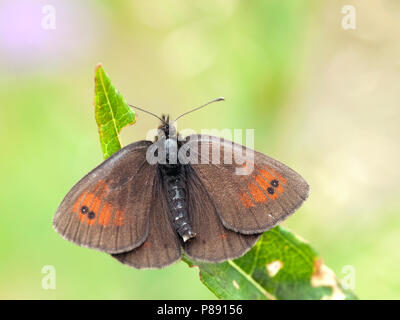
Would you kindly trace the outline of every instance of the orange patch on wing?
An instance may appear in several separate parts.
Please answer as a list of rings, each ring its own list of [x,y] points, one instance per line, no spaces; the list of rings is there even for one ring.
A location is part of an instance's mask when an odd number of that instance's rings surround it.
[[[88,225],[92,225],[94,224],[96,220],[96,216],[98,215],[99,211],[102,201],[100,198],[96,197],[93,201],[91,206],[90,207],[89,211],[91,212],[92,210],[95,214],[95,217],[92,219],[88,219],[87,222]]]
[[[103,226],[107,226],[110,224],[112,215],[112,205],[109,203],[105,203],[102,209],[99,214],[98,223],[99,224]]]
[[[104,196],[108,194],[108,186],[105,182],[104,180],[100,180],[98,184],[99,184],[103,187],[102,188],[101,194]]]
[[[268,171],[263,169],[261,169],[259,170],[262,176],[266,178],[269,182],[274,179],[274,176],[269,172],[270,170],[270,168],[267,169],[269,169]]]
[[[256,202],[262,203],[267,201],[267,199],[265,195],[260,189],[260,188],[255,185],[254,183],[250,183],[248,187],[249,187],[249,190],[253,198]]]
[[[91,206],[89,207],[89,211],[93,211],[95,213],[95,217],[92,219],[88,219],[87,222],[88,225],[92,225],[95,224],[97,216],[99,215],[99,211],[101,207],[101,205],[103,201],[104,196],[106,196],[108,190],[107,186],[103,180],[100,180],[96,186],[97,193],[98,193],[92,202]]]
[[[278,187],[274,187],[275,192],[273,195],[269,194],[268,193],[269,198],[274,199],[278,198],[278,194],[282,194],[284,191],[284,187],[281,185],[285,185],[287,181],[282,175],[275,170],[269,167],[265,167],[266,170],[262,169],[259,170],[261,174],[271,182],[274,179],[278,181]]]
[[[239,196],[240,198],[240,200],[243,206],[246,208],[254,207],[255,206],[252,201],[251,199],[247,193],[244,193]]]
[[[280,183],[285,184],[286,184],[287,181],[286,178],[283,177],[280,173],[273,169],[269,167],[266,167],[266,169],[272,173],[279,181]]]
[[[88,225],[94,225],[98,219],[100,215],[100,209],[101,209],[104,198],[108,193],[108,187],[104,180],[99,180],[95,187],[96,196],[92,203],[93,204],[89,207],[90,211],[94,212],[95,214],[94,218],[90,219],[88,218],[86,222],[87,222]]]
[[[279,185],[279,186],[274,189],[280,194],[282,194],[284,190],[283,186],[280,184]]]
[[[287,181],[286,178],[284,178],[281,174],[277,173],[276,173],[279,180],[280,182],[281,180],[282,184],[286,184]]]
[[[96,213],[98,213],[99,210],[102,202],[102,199],[98,197],[96,197],[93,202],[90,209]]]
[[[258,175],[257,175],[255,179],[258,184],[260,185],[263,190],[267,190],[268,187],[270,187],[270,185],[262,176]]]
[[[92,192],[85,191],[80,197],[74,205],[74,212],[78,212],[78,216],[81,222],[85,222],[87,225],[91,225],[95,224],[96,220],[96,216],[98,215],[102,202],[102,198],[107,194],[108,190],[107,186],[104,180],[100,180],[96,185]],[[89,210],[83,214],[81,211],[82,206],[86,206]],[[88,217],[89,212],[94,212],[95,214],[94,218],[90,219]]]
[[[125,211],[119,210],[117,210],[115,214],[114,220],[113,223],[115,226],[122,226],[124,223],[125,215]]]
[[[88,193],[85,197],[82,203],[81,202],[81,207],[84,206],[90,208],[95,197],[96,196],[92,193]],[[79,210],[79,214],[78,215],[80,220],[83,222],[87,220],[87,214],[88,213],[84,214]]]
[[[86,196],[87,192],[88,191],[86,191],[82,193],[76,201],[73,207],[73,211],[74,213],[79,211],[80,207],[80,205],[84,197]]]

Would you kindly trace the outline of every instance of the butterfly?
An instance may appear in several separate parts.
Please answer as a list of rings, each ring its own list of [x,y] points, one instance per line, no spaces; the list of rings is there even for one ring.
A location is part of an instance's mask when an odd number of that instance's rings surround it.
[[[170,123],[168,116],[156,117],[162,121],[155,141],[138,141],[126,146],[111,156],[85,176],[70,190],[62,201],[53,218],[53,226],[62,237],[78,245],[106,252],[119,261],[135,268],[163,268],[181,259],[182,251],[193,260],[216,263],[240,257],[253,247],[262,234],[294,213],[308,197],[309,187],[306,181],[297,173],[282,163],[263,154],[231,141],[210,135],[195,134],[182,138],[176,131],[174,123],[179,117]],[[220,101],[221,97],[210,102]]]

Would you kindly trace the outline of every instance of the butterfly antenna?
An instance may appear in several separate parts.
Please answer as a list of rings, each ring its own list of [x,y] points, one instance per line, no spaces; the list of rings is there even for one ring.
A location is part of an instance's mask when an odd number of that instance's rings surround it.
[[[226,100],[222,97],[219,97],[202,105],[186,112],[177,117],[173,122],[177,121],[179,118],[183,117],[183,116],[200,109],[206,106],[215,102],[223,101]]]
[[[136,106],[135,106],[128,104],[131,108],[134,108],[146,113],[151,115],[157,118],[162,122],[165,123],[165,121],[163,119],[151,112],[143,109]]]

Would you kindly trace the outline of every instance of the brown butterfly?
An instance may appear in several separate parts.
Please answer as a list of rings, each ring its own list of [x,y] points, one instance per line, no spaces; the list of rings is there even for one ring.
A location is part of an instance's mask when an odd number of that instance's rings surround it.
[[[155,142],[139,141],[126,146],[114,154],[80,180],[66,195],[54,216],[53,223],[55,230],[68,240],[79,245],[108,253],[121,262],[136,268],[161,268],[180,260],[183,251],[194,260],[216,263],[242,256],[255,244],[262,233],[273,227],[293,213],[308,198],[309,186],[301,176],[283,164],[263,154],[236,143],[209,135],[191,135],[184,139],[179,136],[169,118],[156,116],[162,122]],[[250,153],[252,157],[242,157]],[[219,98],[211,102],[223,100]]]

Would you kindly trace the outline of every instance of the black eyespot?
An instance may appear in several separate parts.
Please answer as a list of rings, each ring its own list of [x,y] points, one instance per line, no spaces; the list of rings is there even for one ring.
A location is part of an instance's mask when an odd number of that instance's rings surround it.
[[[271,181],[271,185],[274,187],[278,187],[279,185],[279,184],[278,180],[275,180],[275,179]]]
[[[95,218],[95,212],[91,211],[88,213],[88,218],[91,219]]]
[[[189,157],[190,157],[190,150],[189,148],[186,152],[186,156]]]
[[[81,212],[82,214],[86,214],[89,210],[90,209],[86,206],[82,206],[81,208]]]
[[[268,193],[272,195],[274,194],[275,190],[273,188],[269,187],[268,186],[267,191]]]

